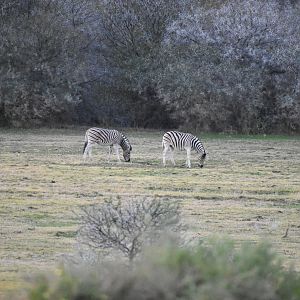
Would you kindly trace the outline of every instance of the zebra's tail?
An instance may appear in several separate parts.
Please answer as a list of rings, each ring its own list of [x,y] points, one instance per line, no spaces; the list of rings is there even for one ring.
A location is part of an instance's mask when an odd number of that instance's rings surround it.
[[[84,153],[86,148],[88,143],[89,142],[85,141],[83,151],[83,155]]]
[[[83,151],[83,155],[84,153],[88,143],[88,137],[87,132],[85,136],[85,141]]]

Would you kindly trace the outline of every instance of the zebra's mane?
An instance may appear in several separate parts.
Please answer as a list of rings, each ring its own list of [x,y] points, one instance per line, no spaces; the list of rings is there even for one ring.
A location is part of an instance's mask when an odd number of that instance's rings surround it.
[[[128,139],[125,135],[121,133],[121,138],[120,145],[123,150],[123,151],[130,150],[131,150],[132,147],[131,146]]]

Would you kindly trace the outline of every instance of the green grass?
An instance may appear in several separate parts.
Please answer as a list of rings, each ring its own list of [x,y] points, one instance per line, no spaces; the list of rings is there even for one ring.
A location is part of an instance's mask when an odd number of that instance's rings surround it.
[[[5,129],[0,131],[0,241],[0,293],[24,284],[24,276],[38,269],[55,267],[63,255],[75,251],[77,223],[76,212],[80,206],[98,203],[110,198],[119,196],[123,199],[149,197],[161,197],[167,201],[173,197],[180,200],[185,222],[191,227],[188,235],[192,238],[199,238],[215,234],[226,234],[242,245],[246,240],[255,243],[260,240],[268,239],[277,251],[285,256],[285,265],[293,264],[300,271],[300,188],[300,140],[299,136],[252,136],[209,134],[200,134],[208,153],[208,158],[203,169],[196,167],[194,154],[191,169],[184,168],[185,152],[175,152],[177,167],[168,166],[164,169],[161,164],[161,145],[162,131],[124,130],[133,145],[132,163],[118,163],[113,159],[110,164],[106,161],[108,148],[99,146],[93,150],[93,158],[85,164],[82,160],[82,151],[85,128],[44,129],[14,130]],[[282,238],[289,225],[289,233],[287,238]]]

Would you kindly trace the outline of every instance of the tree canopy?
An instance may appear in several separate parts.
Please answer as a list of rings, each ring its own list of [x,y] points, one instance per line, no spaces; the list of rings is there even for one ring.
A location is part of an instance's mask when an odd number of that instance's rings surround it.
[[[25,126],[48,125],[54,123],[74,123],[106,126],[179,127],[204,131],[256,133],[283,132],[300,132],[300,86],[299,82],[300,18],[300,7],[297,1],[263,0],[216,1],[212,0],[194,1],[130,0],[72,0],[62,1],[26,0],[22,1],[4,0],[0,3],[0,117],[0,126]]]

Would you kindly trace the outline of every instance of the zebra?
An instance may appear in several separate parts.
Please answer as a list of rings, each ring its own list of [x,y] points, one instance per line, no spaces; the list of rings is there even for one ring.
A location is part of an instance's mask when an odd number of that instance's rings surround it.
[[[173,156],[173,152],[175,148],[182,150],[186,149],[187,153],[186,167],[191,168],[190,156],[191,150],[195,150],[199,155],[199,165],[202,169],[206,155],[206,153],[203,145],[199,139],[195,136],[189,133],[184,133],[176,131],[169,131],[164,134],[162,139],[163,155],[163,165],[166,166],[166,155],[169,149],[171,156],[171,161],[175,167],[175,161]]]
[[[119,149],[118,147],[121,146],[123,153],[124,160],[129,163],[130,159],[130,152],[132,151],[132,147],[127,137],[122,133],[116,130],[99,128],[94,127],[87,130],[85,136],[85,142],[83,152],[83,158],[86,159],[87,154],[90,158],[91,156],[92,145],[96,144],[109,145],[109,161],[112,150],[114,147],[119,162],[120,162]]]

